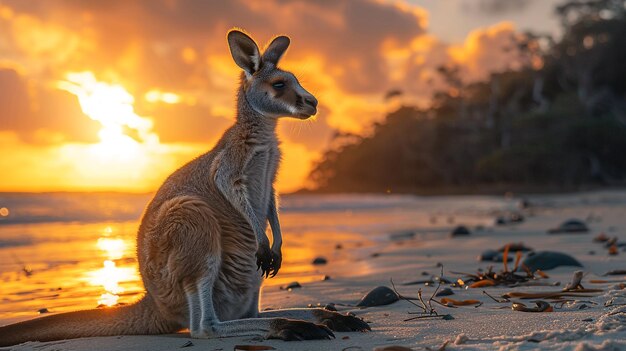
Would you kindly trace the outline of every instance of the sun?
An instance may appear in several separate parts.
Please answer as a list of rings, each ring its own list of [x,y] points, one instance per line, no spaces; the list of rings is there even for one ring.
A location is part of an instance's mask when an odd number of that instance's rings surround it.
[[[78,98],[82,111],[90,118],[100,123],[101,128],[98,134],[100,143],[93,146],[93,152],[102,158],[121,159],[132,159],[140,157],[141,145],[159,145],[159,137],[152,132],[153,122],[148,118],[140,116],[134,110],[134,97],[122,85],[98,81],[92,72],[69,72],[64,79],[57,83],[57,87],[73,94]]]

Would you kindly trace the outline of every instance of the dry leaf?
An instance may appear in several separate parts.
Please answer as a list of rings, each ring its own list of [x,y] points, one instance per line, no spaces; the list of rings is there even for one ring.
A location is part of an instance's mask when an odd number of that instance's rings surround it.
[[[481,280],[473,283],[468,287],[472,288],[477,288],[491,286],[493,286],[497,285],[493,281],[485,279],[486,280]]]
[[[440,302],[445,305],[450,304],[451,304],[455,306],[466,306],[471,305],[480,304],[480,300],[456,300],[448,298],[442,298]]]

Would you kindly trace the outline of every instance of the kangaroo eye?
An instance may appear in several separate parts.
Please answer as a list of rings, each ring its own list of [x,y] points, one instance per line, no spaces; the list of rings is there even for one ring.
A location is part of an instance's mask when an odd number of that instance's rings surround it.
[[[281,81],[277,82],[276,82],[271,85],[276,89],[281,89],[285,87],[285,83]]]

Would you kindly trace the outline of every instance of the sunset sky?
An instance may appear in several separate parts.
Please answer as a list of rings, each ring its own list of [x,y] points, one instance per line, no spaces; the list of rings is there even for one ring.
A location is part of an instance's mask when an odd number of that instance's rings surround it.
[[[443,87],[436,67],[450,63],[460,65],[466,82],[483,78],[491,71],[517,67],[516,50],[502,50],[510,46],[511,37],[529,29],[558,35],[558,24],[552,15],[556,0],[414,0],[410,1],[318,0],[213,1],[209,0],[121,0],[91,1],[69,0],[0,0],[0,191],[114,190],[140,192],[155,190],[169,173],[195,156],[207,151],[233,121],[235,92],[239,71],[228,51],[225,32],[234,27],[245,28],[262,46],[276,34],[289,34],[293,42],[281,65],[297,74],[303,86],[320,100],[319,115],[312,121],[282,120],[279,129],[284,157],[277,188],[285,193],[305,186],[310,167],[326,147],[334,130],[366,134],[373,121],[380,121],[394,106],[383,97],[391,88],[404,91],[403,102],[426,105],[434,90]]]

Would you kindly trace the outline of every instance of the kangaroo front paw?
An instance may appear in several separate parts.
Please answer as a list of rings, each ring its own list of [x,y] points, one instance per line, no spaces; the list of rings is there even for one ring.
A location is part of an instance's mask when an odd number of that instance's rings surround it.
[[[304,340],[325,339],[330,339],[335,337],[332,331],[326,326],[298,320],[281,319],[277,319],[271,323],[271,328],[267,338],[270,339],[280,339],[286,341]]]
[[[272,259],[272,254],[268,244],[260,244],[256,254],[257,260],[257,268],[261,270],[263,275],[268,277]]]
[[[272,249],[271,251],[272,259],[270,266],[270,277],[275,277],[281,267],[282,259],[282,254],[280,250],[276,251]]]
[[[334,331],[345,332],[367,331],[371,331],[370,326],[366,322],[359,318],[351,315],[344,315],[337,312],[322,310],[317,310],[315,313],[319,323],[325,325]]]

